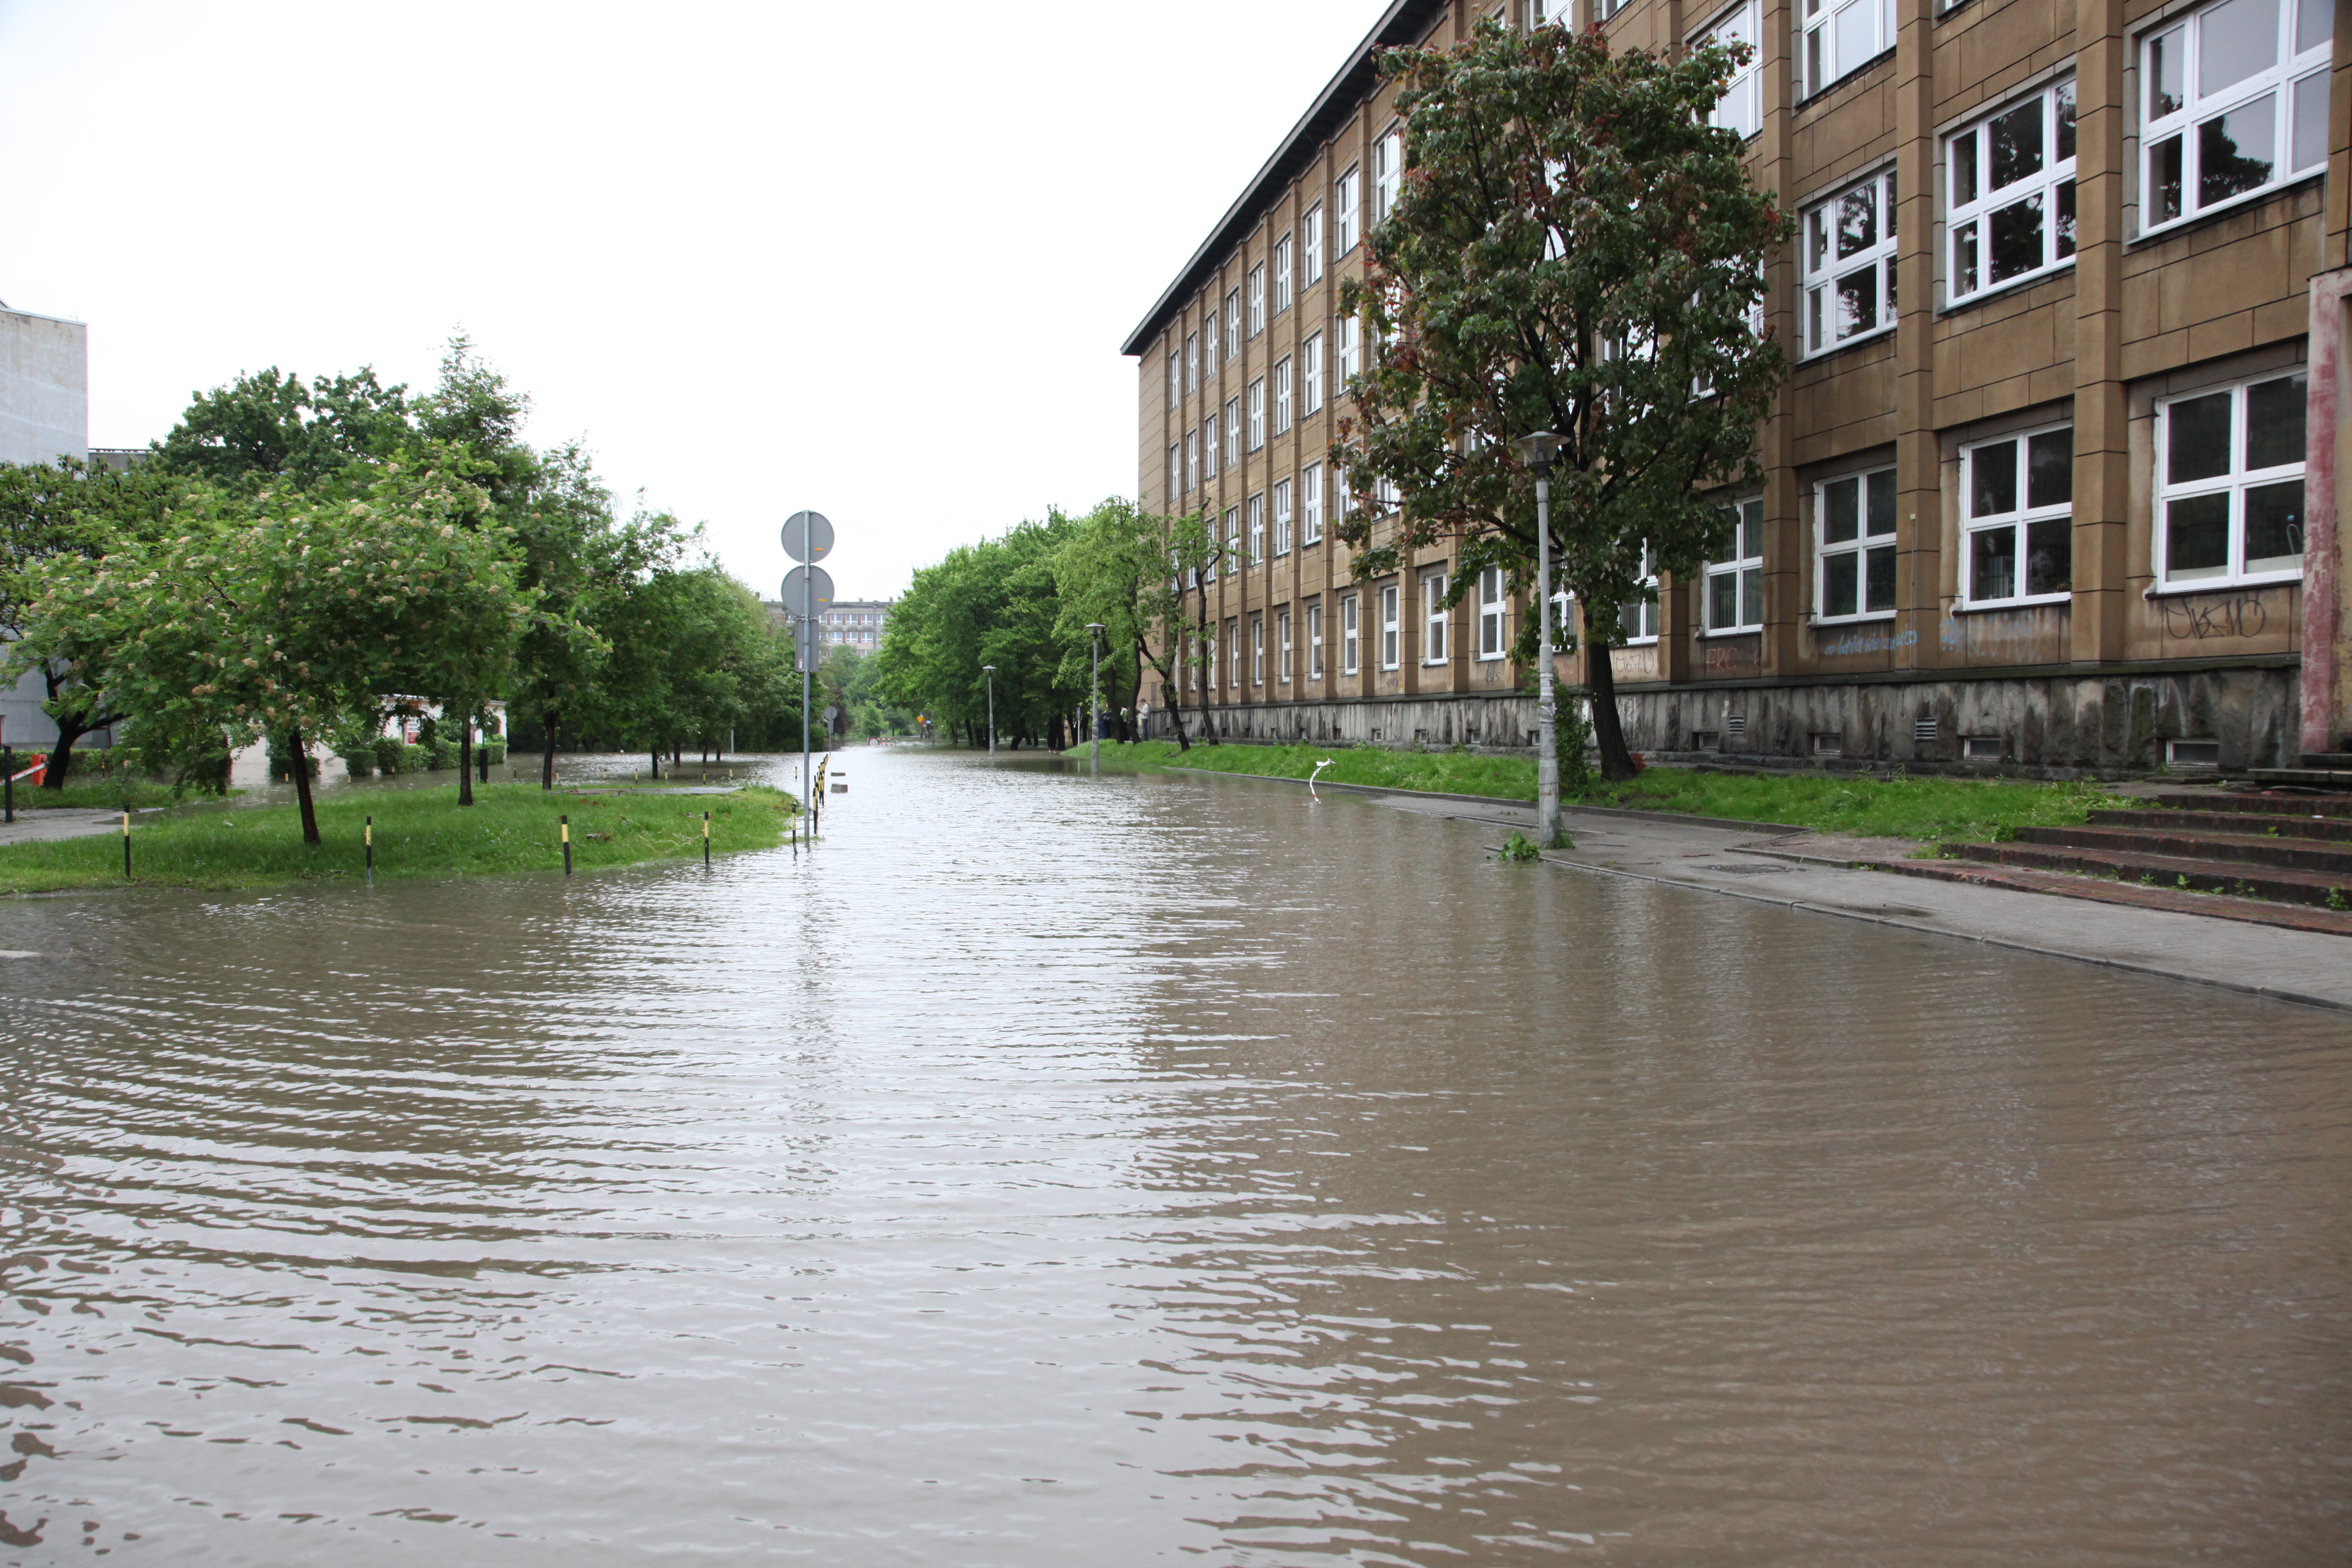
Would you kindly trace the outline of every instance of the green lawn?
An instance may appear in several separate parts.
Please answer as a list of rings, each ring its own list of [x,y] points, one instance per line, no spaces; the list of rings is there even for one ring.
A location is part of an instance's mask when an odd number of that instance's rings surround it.
[[[2017,826],[2082,823],[2090,808],[2113,803],[2097,784],[1979,780],[1922,774],[1882,780],[1869,774],[1816,772],[1734,773],[1652,766],[1625,785],[1596,784],[1567,803],[1661,811],[1747,821],[1786,823],[1823,832],[1927,840],[2001,838]],[[1172,741],[1103,746],[1104,762],[1129,767],[1177,766],[1260,776],[1307,778],[1319,759],[1333,759],[1320,775],[1326,781],[1396,789],[1462,794],[1532,802],[1537,786],[1534,758],[1352,748],[1331,750],[1302,746],[1196,745],[1180,756]]]
[[[563,790],[546,794],[531,784],[478,785],[477,805],[460,808],[452,791],[338,791],[317,803],[322,843],[314,848],[302,844],[297,806],[178,811],[131,817],[133,880],[140,885],[227,889],[314,881],[358,881],[363,877],[362,819],[373,815],[378,878],[447,878],[562,869],[559,815],[570,816],[575,868],[582,872],[701,855],[702,814],[709,810],[714,853],[772,847],[782,841],[797,805],[788,794],[751,785],[726,795],[579,796]],[[55,842],[0,845],[0,892],[22,893],[122,885],[122,840],[118,833]]]

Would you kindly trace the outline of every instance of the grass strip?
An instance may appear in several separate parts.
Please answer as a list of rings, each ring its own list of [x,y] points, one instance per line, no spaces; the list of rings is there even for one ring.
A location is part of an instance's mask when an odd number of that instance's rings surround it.
[[[584,872],[701,855],[702,812],[709,811],[713,853],[723,854],[772,847],[782,841],[798,803],[783,792],[750,784],[729,795],[590,797],[516,784],[478,785],[473,807],[457,806],[454,791],[400,790],[338,792],[317,802],[321,844],[303,845],[297,806],[178,812],[131,818],[132,879],[137,885],[207,889],[237,889],[316,882],[356,882],[364,879],[363,821],[373,815],[376,876],[383,879],[496,876],[562,869],[558,816],[569,815],[575,869]],[[121,837],[112,833],[58,841],[0,845],[0,892],[23,893],[123,886]]]
[[[1885,780],[1868,773],[1810,771],[1733,773],[1654,766],[1622,785],[1596,782],[1581,792],[1564,792],[1563,803],[1795,825],[1823,833],[1923,840],[2004,838],[2020,826],[2080,825],[2094,807],[2118,804],[2095,784],[1984,780],[1900,773]],[[1172,741],[1103,745],[1104,762],[1131,768],[1171,765],[1254,776],[1307,779],[1325,756],[1334,763],[1319,775],[1327,781],[1398,790],[1463,794],[1533,802],[1537,787],[1533,757],[1301,746],[1197,744],[1181,754]],[[1083,744],[1067,754],[1085,756]]]

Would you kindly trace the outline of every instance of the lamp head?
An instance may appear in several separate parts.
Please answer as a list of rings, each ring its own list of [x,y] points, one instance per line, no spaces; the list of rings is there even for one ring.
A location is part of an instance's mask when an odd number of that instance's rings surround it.
[[[1098,638],[1106,629],[1105,623],[1088,623],[1086,628],[1091,636]]]
[[[984,673],[992,675],[996,667],[992,665],[982,666]]]
[[[1539,475],[1548,475],[1560,443],[1560,437],[1549,431],[1538,431],[1517,438],[1511,444],[1532,470]]]

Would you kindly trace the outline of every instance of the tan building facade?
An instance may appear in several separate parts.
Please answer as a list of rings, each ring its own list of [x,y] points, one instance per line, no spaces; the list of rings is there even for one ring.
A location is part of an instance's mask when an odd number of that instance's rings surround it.
[[[1748,0],[1743,5],[1579,0],[1570,22],[1603,26],[1616,47],[1671,50],[1716,35],[1758,45],[1717,116],[1748,135],[1754,176],[1798,219],[1798,238],[1770,263],[1767,316],[1793,369],[1761,436],[1762,489],[1720,499],[1740,517],[1732,553],[1690,581],[1664,580],[1612,656],[1629,735],[1637,750],[2058,771],[2280,766],[2347,747],[2347,617],[2341,583],[2343,353],[2352,148],[2351,25],[2328,0]],[[1139,359],[1139,497],[1149,509],[1212,514],[1242,559],[1207,591],[1217,638],[1196,703],[1227,737],[1518,746],[1531,741],[1532,700],[1507,652],[1528,607],[1484,581],[1443,608],[1449,562],[1433,551],[1389,578],[1360,583],[1330,531],[1339,496],[1326,458],[1364,347],[1336,300],[1397,187],[1402,147],[1375,53],[1401,43],[1448,47],[1496,6],[1400,0],[1362,43],[1124,346]],[[1513,1],[1513,25],[1541,25],[1560,0]]]

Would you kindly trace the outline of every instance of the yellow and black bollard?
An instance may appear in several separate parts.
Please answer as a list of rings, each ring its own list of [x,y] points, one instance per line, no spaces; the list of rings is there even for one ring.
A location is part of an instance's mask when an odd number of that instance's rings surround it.
[[[365,853],[366,884],[372,887],[374,858],[373,847],[373,817],[371,814],[363,818],[363,831]]]
[[[710,813],[706,810],[703,814],[702,837],[706,868],[709,867],[711,860],[710,826]]]
[[[126,882],[131,879],[131,848],[130,832],[129,812],[126,808],[121,814],[121,819],[123,846],[123,861]]]
[[[559,820],[562,837],[564,867],[564,874],[568,877],[572,874],[572,855],[568,823],[568,814],[560,815]]]

